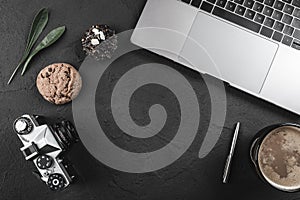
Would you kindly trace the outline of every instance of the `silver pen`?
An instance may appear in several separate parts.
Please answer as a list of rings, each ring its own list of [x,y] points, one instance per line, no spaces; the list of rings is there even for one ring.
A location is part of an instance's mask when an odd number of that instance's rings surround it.
[[[223,175],[223,183],[227,183],[228,181],[230,170],[232,160],[234,153],[237,140],[240,128],[240,122],[238,122],[236,126],[233,138],[231,145],[230,151],[228,156],[226,162]]]

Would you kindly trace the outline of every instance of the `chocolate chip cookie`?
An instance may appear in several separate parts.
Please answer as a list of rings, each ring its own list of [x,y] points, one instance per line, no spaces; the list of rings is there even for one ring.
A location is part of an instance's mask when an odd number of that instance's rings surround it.
[[[77,70],[69,64],[63,63],[56,63],[50,65],[45,68],[38,74],[36,82],[37,87],[41,95],[48,101],[55,104],[60,105],[67,103],[71,101],[76,98],[80,91],[82,86],[82,82],[81,77]]]

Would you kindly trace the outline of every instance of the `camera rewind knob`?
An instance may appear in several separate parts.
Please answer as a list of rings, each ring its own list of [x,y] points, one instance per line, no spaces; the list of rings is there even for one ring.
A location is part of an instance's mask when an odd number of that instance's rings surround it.
[[[31,121],[30,120],[30,119],[23,117],[19,118],[14,122],[14,128],[15,132],[16,132],[21,135],[25,135],[30,133],[32,131],[33,127],[33,125]]]
[[[61,189],[64,188],[64,184],[65,182],[64,178],[61,174],[55,173],[56,174],[51,174],[49,177],[48,182],[47,180],[47,184],[50,188],[52,190],[56,191]]]
[[[36,163],[38,167],[38,168],[43,169],[47,169],[51,167],[53,163],[53,159],[49,156],[45,155],[40,155],[37,159]]]

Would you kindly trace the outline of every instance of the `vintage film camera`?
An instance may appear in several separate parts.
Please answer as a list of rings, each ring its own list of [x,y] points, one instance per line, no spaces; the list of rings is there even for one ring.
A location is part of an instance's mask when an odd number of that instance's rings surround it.
[[[68,121],[62,121],[59,123],[52,125],[47,124],[44,117],[26,114],[15,120],[13,127],[24,146],[20,149],[27,160],[33,161],[38,171],[33,173],[41,179],[41,180],[47,184],[49,188],[55,191],[60,190],[68,186],[74,178],[74,171],[72,168],[62,156],[71,146],[74,143],[78,141],[78,135],[73,125]]]

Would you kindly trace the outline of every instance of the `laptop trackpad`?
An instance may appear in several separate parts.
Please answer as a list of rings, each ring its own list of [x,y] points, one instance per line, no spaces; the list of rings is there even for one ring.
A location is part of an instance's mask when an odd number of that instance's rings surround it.
[[[186,61],[195,68],[201,72],[204,72],[226,81],[232,84],[248,90],[255,93],[259,93],[265,80],[278,47],[279,46],[275,43],[253,34],[238,27],[203,13],[199,12],[190,31],[189,37],[184,45],[180,55],[180,58]]]

